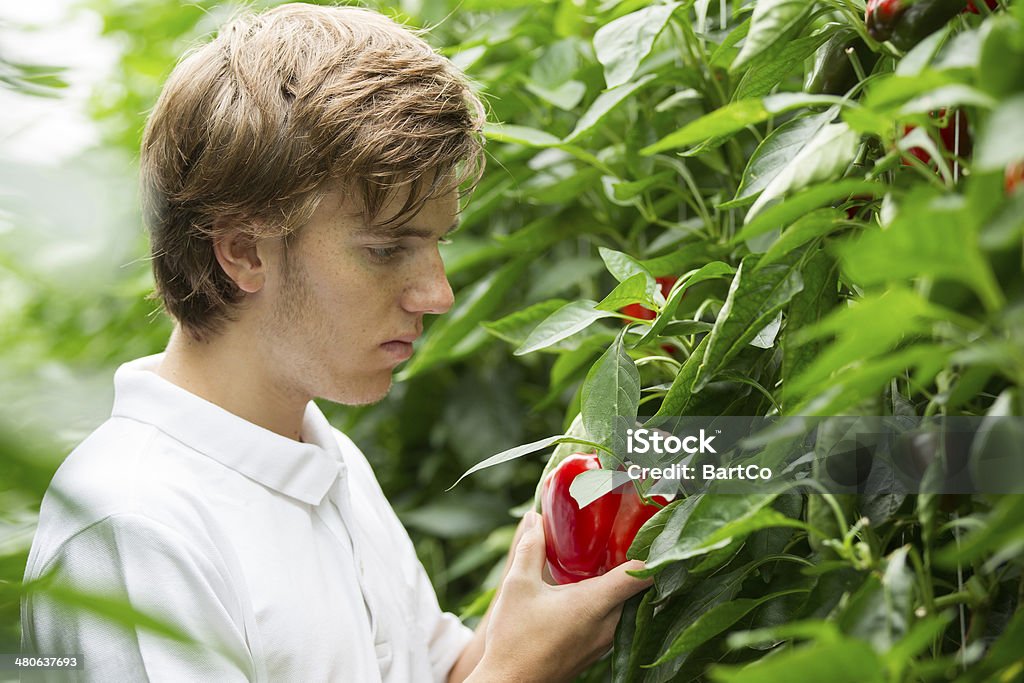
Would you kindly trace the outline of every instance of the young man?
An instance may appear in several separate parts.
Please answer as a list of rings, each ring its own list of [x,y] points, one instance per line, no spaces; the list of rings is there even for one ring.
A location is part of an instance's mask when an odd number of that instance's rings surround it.
[[[40,654],[82,654],[81,678],[100,681],[565,681],[607,650],[623,601],[649,584],[627,576],[631,562],[600,578],[561,588],[543,582],[544,534],[533,512],[524,521],[497,598],[475,634],[442,611],[408,537],[385,499],[362,453],[328,423],[311,399],[357,404],[378,401],[388,392],[394,367],[409,357],[426,314],[443,314],[453,302],[437,246],[457,222],[457,188],[479,168],[481,107],[453,66],[408,31],[372,12],[350,8],[289,5],[235,20],[212,42],[188,55],[172,73],[148,122],[140,160],[157,293],[177,323],[165,353],[127,363],[116,372],[113,415],[69,456],[53,480],[43,506],[26,573],[28,581],[50,574],[54,585],[123,599],[196,642],[182,642],[142,627],[125,630],[91,611],[66,608],[53,592],[34,592],[22,606],[25,649]]]

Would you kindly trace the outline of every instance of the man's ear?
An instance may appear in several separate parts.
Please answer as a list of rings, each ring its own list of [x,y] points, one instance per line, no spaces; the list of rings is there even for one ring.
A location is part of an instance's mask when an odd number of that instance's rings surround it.
[[[237,230],[232,230],[227,234],[215,239],[213,243],[214,253],[220,266],[232,281],[245,293],[256,293],[264,286],[266,277],[266,269],[258,251],[255,239]]]

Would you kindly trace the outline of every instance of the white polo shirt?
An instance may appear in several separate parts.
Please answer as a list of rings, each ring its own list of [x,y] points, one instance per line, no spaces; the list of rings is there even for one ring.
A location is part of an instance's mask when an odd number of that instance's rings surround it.
[[[40,521],[28,560],[26,581],[56,570],[56,578],[76,589],[129,599],[136,609],[158,616],[206,646],[199,650],[141,628],[128,630],[87,611],[67,609],[44,594],[34,594],[21,608],[25,652],[84,655],[81,679],[101,681],[352,681],[356,683],[442,681],[473,634],[454,615],[442,613],[431,585],[408,536],[384,496],[365,457],[347,437],[333,428],[313,402],[306,407],[300,443],[258,427],[157,376],[160,355],[129,362],[116,371],[113,415],[70,454],[58,470],[42,503]]]

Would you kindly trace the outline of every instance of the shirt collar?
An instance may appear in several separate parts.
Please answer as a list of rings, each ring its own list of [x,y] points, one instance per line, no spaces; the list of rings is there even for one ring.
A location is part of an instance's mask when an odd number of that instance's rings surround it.
[[[252,423],[156,375],[163,353],[124,363],[114,374],[115,394],[112,417],[123,417],[150,424],[178,441],[265,486],[308,504],[319,505],[334,482],[345,473],[345,464],[330,424],[315,403],[310,401],[305,410],[301,432],[302,442],[290,439]]]

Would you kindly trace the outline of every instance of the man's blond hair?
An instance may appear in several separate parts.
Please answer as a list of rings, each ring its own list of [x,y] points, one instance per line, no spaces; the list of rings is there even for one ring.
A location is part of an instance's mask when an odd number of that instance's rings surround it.
[[[359,201],[366,221],[375,221],[398,187],[408,188],[406,204],[391,220],[407,221],[426,200],[478,176],[483,164],[481,129],[484,109],[460,72],[415,34],[380,14],[360,8],[289,4],[258,14],[243,14],[226,25],[214,40],[186,55],[170,75],[146,125],[141,152],[142,200],[151,238],[156,293],[168,311],[194,339],[203,339],[219,330],[243,295],[218,264],[211,246],[217,238],[239,228],[250,238],[287,237],[310,218],[329,184],[340,184]]]

